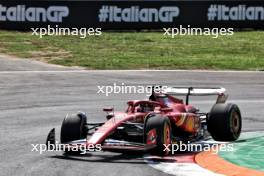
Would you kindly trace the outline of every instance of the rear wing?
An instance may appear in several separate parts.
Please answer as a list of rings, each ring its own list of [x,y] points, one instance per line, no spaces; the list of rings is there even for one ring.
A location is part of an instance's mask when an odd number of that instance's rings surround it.
[[[193,87],[168,87],[164,88],[163,86],[161,93],[171,95],[185,95],[186,97],[186,103],[188,106],[189,102],[189,96],[202,96],[217,95],[218,97],[216,103],[225,103],[228,97],[228,95],[225,95],[225,93],[226,89],[222,87],[211,88]]]

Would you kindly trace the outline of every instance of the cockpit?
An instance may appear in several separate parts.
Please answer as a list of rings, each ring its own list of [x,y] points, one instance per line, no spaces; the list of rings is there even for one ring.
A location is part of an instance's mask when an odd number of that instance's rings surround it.
[[[127,112],[136,113],[145,113],[152,112],[156,110],[158,107],[160,110],[160,104],[156,102],[146,101],[139,101],[137,102],[128,102],[128,107]]]

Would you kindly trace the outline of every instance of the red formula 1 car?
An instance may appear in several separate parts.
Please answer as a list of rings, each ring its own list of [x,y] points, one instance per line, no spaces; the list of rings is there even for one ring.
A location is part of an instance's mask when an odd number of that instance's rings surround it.
[[[200,140],[204,135],[209,133],[215,141],[235,141],[240,136],[242,122],[240,110],[236,104],[226,103],[227,96],[224,94],[225,88],[193,88],[169,87],[157,93],[154,90],[148,100],[134,100],[126,102],[128,106],[125,112],[114,112],[114,108],[105,108],[107,122],[101,123],[91,123],[87,122],[87,118],[85,113],[80,113],[73,115],[67,115],[63,121],[61,128],[61,134],[60,139],[62,144],[69,144],[70,147],[72,144],[89,145],[95,145],[100,144],[103,150],[120,152],[127,151],[136,151],[155,152],[156,154],[165,155],[169,154],[169,150],[164,150],[164,145],[185,141],[191,142]],[[209,95],[217,95],[218,97],[215,104],[211,108],[210,112],[199,112],[199,109],[189,104],[189,97],[192,95],[196,96]],[[47,139],[47,143],[55,143],[55,129],[51,129]],[[175,97],[175,95],[186,95],[185,102],[181,99]],[[69,147],[67,151],[71,151]]]

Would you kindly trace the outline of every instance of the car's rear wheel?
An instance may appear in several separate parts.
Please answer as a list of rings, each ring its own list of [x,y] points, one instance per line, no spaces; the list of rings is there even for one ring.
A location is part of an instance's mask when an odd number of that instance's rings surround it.
[[[61,143],[65,143],[76,140],[82,139],[86,137],[86,132],[85,127],[86,121],[87,123],[86,115],[82,113],[77,113],[79,114],[68,115],[65,117],[62,123],[61,129],[61,133],[60,140],[61,138]]]
[[[163,145],[169,146],[170,143],[171,145],[171,126],[169,118],[161,115],[154,115],[146,120],[145,125],[145,140],[146,144],[150,144],[156,145],[156,148],[152,151],[156,154],[161,155],[167,155],[171,152],[168,150],[164,150],[167,148]]]
[[[208,130],[214,140],[221,141],[234,141],[238,139],[240,135],[241,131],[242,125],[241,113],[238,106],[235,104],[228,103],[230,104],[215,104],[212,108],[208,116],[207,121]]]

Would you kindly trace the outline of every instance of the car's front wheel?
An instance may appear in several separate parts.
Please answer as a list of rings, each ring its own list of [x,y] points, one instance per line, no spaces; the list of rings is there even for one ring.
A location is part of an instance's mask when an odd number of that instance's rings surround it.
[[[78,114],[67,115],[64,119],[62,123],[61,130],[61,135],[60,137],[61,143],[65,143],[76,140],[82,139],[86,137],[86,133],[85,129],[86,121],[87,123],[86,115],[82,113],[78,113]]]
[[[154,149],[154,153],[160,155],[167,155],[171,152],[168,150],[167,151],[165,146],[169,146],[171,143],[171,126],[169,118],[165,116],[159,115],[154,115],[146,120],[145,125],[145,140],[146,144],[150,144],[156,145],[156,148]]]

